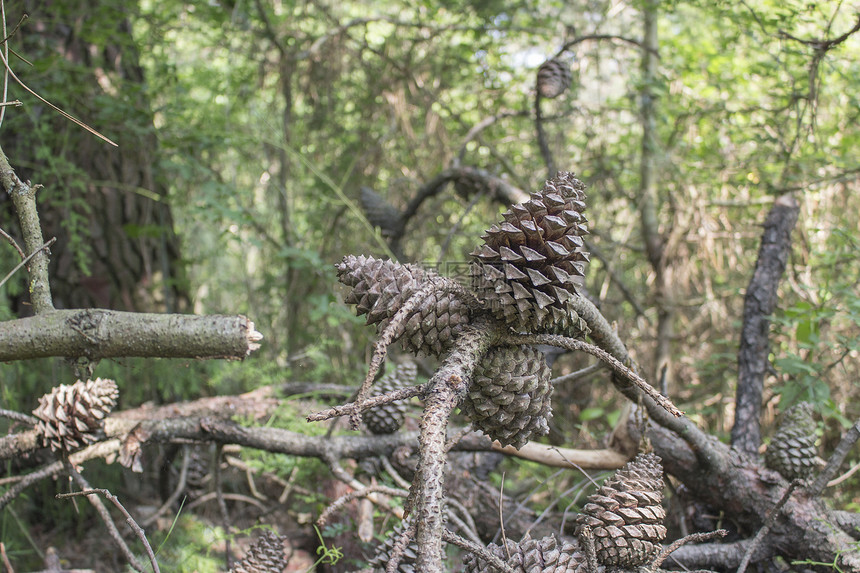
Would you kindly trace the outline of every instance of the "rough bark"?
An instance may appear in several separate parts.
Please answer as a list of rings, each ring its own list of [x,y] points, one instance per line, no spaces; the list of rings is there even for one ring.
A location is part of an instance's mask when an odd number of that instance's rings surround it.
[[[768,365],[770,316],[776,308],[778,285],[785,270],[791,247],[790,236],[799,215],[799,203],[790,193],[777,198],[766,219],[755,269],[744,299],[743,323],[738,358],[738,374],[735,421],[731,433],[731,444],[746,452],[756,452],[761,442],[760,420],[763,386]]]

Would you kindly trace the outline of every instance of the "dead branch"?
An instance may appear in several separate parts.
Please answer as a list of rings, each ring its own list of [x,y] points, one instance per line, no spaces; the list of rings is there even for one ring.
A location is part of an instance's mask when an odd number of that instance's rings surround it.
[[[834,477],[848,454],[853,448],[855,443],[860,439],[860,420],[857,420],[852,426],[843,436],[827,463],[810,487],[807,490],[811,496],[818,496],[828,486],[828,482]]]
[[[104,504],[94,491],[103,492],[108,490],[94,490],[89,484],[67,459],[63,459],[63,463],[67,471],[84,491],[80,494],[86,496],[102,519],[115,543],[119,546],[130,566],[137,571],[142,573],[144,569],[123,539]],[[153,552],[142,531],[127,512],[122,508],[128,519],[130,524],[135,531],[139,531],[145,545],[149,548],[148,552],[151,558],[155,573],[159,571]],[[58,498],[77,494],[58,494]]]
[[[138,313],[92,309],[78,310],[54,310],[31,317],[4,322],[0,334],[0,361],[6,361],[57,356],[62,357],[85,357],[93,360],[116,357],[211,358],[243,359],[259,347],[262,335],[255,330],[253,322],[243,316],[210,315],[206,316]],[[33,259],[35,266],[38,256]]]
[[[734,425],[731,432],[731,443],[742,450],[752,453],[756,452],[761,442],[760,418],[763,386],[768,364],[770,316],[776,307],[778,296],[777,291],[780,279],[785,270],[791,246],[790,236],[798,217],[800,206],[792,194],[785,194],[777,198],[766,219],[755,270],[745,295],[743,321],[738,358],[738,376]]]
[[[35,196],[39,186],[32,186],[28,183],[22,182],[15,173],[4,153],[0,147],[0,183],[12,199],[17,212],[23,236],[24,248],[26,255],[33,255],[30,271],[29,291],[31,296],[31,303],[36,314],[54,310],[51,294],[48,267],[49,259],[48,252],[42,250],[45,243],[42,233],[36,203]]]

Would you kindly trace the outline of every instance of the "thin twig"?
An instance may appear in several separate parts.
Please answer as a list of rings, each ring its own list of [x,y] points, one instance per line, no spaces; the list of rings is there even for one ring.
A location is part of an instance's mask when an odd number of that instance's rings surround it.
[[[831,480],[827,482],[827,487],[833,487],[845,481],[851,477],[855,473],[860,469],[860,461],[854,465],[850,469],[838,477]]]
[[[857,420],[847,432],[845,433],[825,466],[809,488],[807,490],[811,496],[816,497],[828,486],[828,482],[834,477],[844,461],[846,457],[860,437],[860,420]]]
[[[0,409],[0,417],[6,418],[27,424],[31,426],[35,426],[39,420],[36,418],[23,413],[18,412],[4,409]]]
[[[332,513],[351,501],[358,498],[368,497],[374,493],[380,493],[395,497],[405,497],[409,494],[407,490],[398,488],[393,488],[382,485],[370,485],[360,489],[349,492],[341,496],[334,501],[321,513],[316,522],[317,527],[323,527]]]
[[[214,470],[214,489],[225,532],[229,533],[231,531],[229,514],[224,497],[222,486],[221,457],[223,449],[223,444],[219,443],[215,451]],[[231,567],[230,535],[228,535],[225,540],[225,559],[228,571]]]
[[[719,537],[724,537],[728,534],[728,530],[721,529],[710,532],[702,533],[694,533],[677,540],[662,550],[657,558],[649,564],[650,571],[656,571],[668,556],[682,546],[691,543],[701,543]]]
[[[13,237],[12,237],[2,229],[0,229],[0,235],[4,238],[15,248],[19,255],[21,259],[24,259],[26,256],[24,252],[18,244]]]
[[[596,346],[582,341],[559,335],[540,334],[536,335],[508,334],[505,338],[505,342],[511,344],[544,344],[563,348],[574,351],[581,351],[592,355],[603,361],[611,367],[613,371],[632,383],[661,407],[675,417],[681,417],[683,413],[670,400],[663,396],[646,381],[607,352]]]
[[[85,478],[79,473],[68,459],[64,457],[63,464],[66,470],[84,491],[65,494],[58,494],[56,498],[74,497],[80,495],[85,495],[101,517],[110,535],[123,552],[130,566],[137,571],[142,573],[144,569],[123,539],[106,507],[96,493],[101,493],[110,499],[127,517],[127,522],[143,542],[151,559],[154,571],[158,573],[159,569],[150,545],[146,539],[143,531],[134,521],[125,509],[108,490],[92,488]]]
[[[55,243],[57,239],[53,237],[39,248],[26,257],[11,270],[0,282],[0,287],[2,287],[18,270],[24,266],[34,257],[43,250],[47,249]]]
[[[468,533],[468,537],[477,543],[482,543],[477,533],[477,527],[473,518],[466,507],[453,497],[449,497],[447,501],[450,507],[456,508],[462,516],[462,520],[461,521],[449,507],[448,514],[449,518],[456,522],[459,527]]]
[[[773,507],[766,518],[764,523],[749,545],[738,568],[736,573],[744,573],[754,553],[769,532],[781,510],[790,497],[795,488],[802,484],[802,480],[793,480],[786,489],[779,501]]]
[[[442,533],[442,537],[445,542],[453,544],[473,553],[493,566],[493,568],[508,573],[515,573],[515,570],[503,561],[497,556],[493,554],[485,548],[478,544],[467,540],[446,529]]]
[[[2,561],[8,573],[14,573],[14,570],[9,560],[6,551],[4,542],[0,542],[0,557],[2,557]]]
[[[375,407],[393,402],[411,398],[425,393],[428,389],[428,384],[413,386],[397,389],[392,391],[342,405],[333,407],[319,412],[313,413],[307,416],[307,422],[316,422],[364,411]]]
[[[119,145],[100,133],[85,123],[72,116],[55,105],[48,101],[23,83],[11,69],[8,63],[7,57],[0,50],[0,58],[8,74],[26,91],[53,109],[68,120],[115,147]]]
[[[586,377],[603,369],[606,365],[602,362],[598,361],[598,362],[571,373],[554,378],[549,381],[554,386],[574,382]]]

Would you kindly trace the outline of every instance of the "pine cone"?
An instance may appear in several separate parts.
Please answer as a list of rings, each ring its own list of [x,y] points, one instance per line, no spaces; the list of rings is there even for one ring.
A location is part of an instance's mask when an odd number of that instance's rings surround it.
[[[557,59],[545,61],[540,67],[537,74],[537,88],[543,98],[556,98],[568,89],[571,83],[571,74],[570,67],[562,61]]]
[[[396,525],[391,534],[376,548],[376,553],[369,563],[374,572],[385,570],[386,566],[391,559],[391,554],[396,544],[406,527],[408,520]],[[403,551],[400,562],[397,569],[398,573],[414,573],[415,569],[415,564],[418,554],[418,544],[412,539]]]
[[[116,404],[119,389],[113,380],[98,378],[96,380],[78,381],[71,385],[61,385],[40,398],[38,407],[33,411],[33,415],[40,420],[35,427],[42,435],[43,444],[55,451],[61,450],[70,451],[97,440],[97,432],[102,428],[103,420]]]
[[[230,569],[230,573],[282,573],[289,563],[285,554],[283,544],[285,538],[268,529],[263,534],[250,548],[245,557]]]
[[[488,551],[501,559],[517,572],[530,573],[584,573],[587,569],[585,556],[577,544],[568,542],[561,542],[553,535],[539,539],[532,539],[527,537],[519,543],[507,540],[507,548],[492,543],[487,547]],[[464,573],[496,573],[498,570],[485,560],[469,553],[464,560]]]
[[[547,420],[552,417],[551,406],[552,385],[550,384],[551,372],[541,352],[532,346],[506,346],[491,348],[474,371],[470,388],[460,407],[475,427],[505,446],[510,444],[519,449],[534,435],[539,436],[547,434],[549,430]]]
[[[391,434],[397,431],[403,425],[407,406],[404,402],[392,402],[364,411],[362,418],[369,431],[374,434]],[[413,385],[417,374],[417,369],[414,362],[408,361],[396,367],[394,372],[385,376],[375,385],[376,389],[375,395],[380,395],[401,388]]]
[[[400,221],[400,212],[377,193],[368,187],[361,187],[360,192],[360,204],[369,222],[374,226],[379,227],[383,236],[391,236],[396,234]]]
[[[781,421],[765,453],[765,464],[769,468],[777,471],[788,480],[808,478],[816,469],[816,425],[813,419],[813,405],[808,402],[801,402],[791,407],[784,413]]]
[[[449,348],[455,336],[469,321],[469,310],[460,297],[452,292],[440,290],[447,286],[459,288],[457,283],[434,272],[414,265],[404,264],[362,256],[349,255],[336,266],[340,282],[353,288],[344,301],[356,304],[358,315],[367,314],[367,325],[378,323],[378,330],[382,331],[407,300],[432,281],[439,283],[441,289],[432,292],[425,297],[397,330],[395,340],[399,339],[406,350],[415,353],[422,352],[433,355],[440,355]]]
[[[647,563],[661,548],[660,543],[667,533],[663,522],[666,510],[661,506],[663,485],[662,476],[662,465],[659,457],[653,454],[640,454],[607,480],[588,500],[581,514],[577,516],[578,533],[583,525],[589,525],[593,530],[598,561],[603,565],[630,568]]]
[[[479,298],[485,301],[496,318],[516,330],[534,333],[549,333],[580,337],[588,333],[588,327],[570,306],[570,301],[577,295],[576,284],[584,274],[584,263],[588,261],[581,236],[587,233],[583,212],[585,208],[584,184],[568,172],[560,172],[551,180],[547,181],[543,189],[525,203],[515,205],[504,214],[505,221],[489,228],[483,236],[485,243],[471,254],[475,260],[471,268],[474,286]]]

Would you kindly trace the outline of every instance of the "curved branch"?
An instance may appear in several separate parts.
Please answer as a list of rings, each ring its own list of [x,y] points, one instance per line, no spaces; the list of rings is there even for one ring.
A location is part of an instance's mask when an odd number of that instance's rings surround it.
[[[461,179],[479,179],[489,190],[489,195],[498,202],[505,204],[513,204],[528,201],[529,194],[501,179],[483,170],[473,167],[462,166],[449,168],[444,170],[431,180],[420,187],[401,215],[396,231],[390,236],[390,244],[393,252],[405,234],[406,227],[409,222],[417,213],[424,201],[442,192],[447,183]]]
[[[206,316],[138,313],[92,309],[79,310],[57,310],[26,318],[3,322],[0,331],[0,361],[6,361],[56,356],[65,357],[86,357],[92,359],[119,357],[209,358],[243,359],[258,348],[262,335],[255,330],[253,322],[243,316],[210,315]]]

